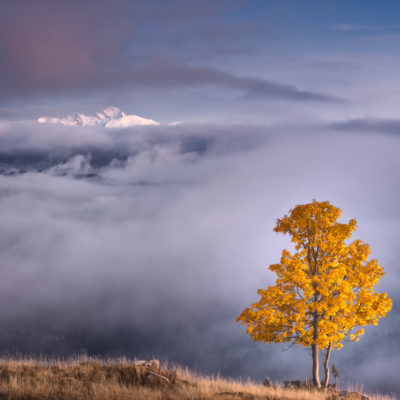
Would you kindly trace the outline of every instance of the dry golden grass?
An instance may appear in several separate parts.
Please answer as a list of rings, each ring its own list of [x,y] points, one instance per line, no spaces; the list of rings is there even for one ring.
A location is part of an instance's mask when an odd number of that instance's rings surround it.
[[[205,377],[181,368],[148,368],[137,366],[126,360],[107,360],[80,358],[67,361],[59,361],[28,359],[0,359],[0,399],[19,400],[107,400],[111,399],[120,400],[136,399],[145,400],[209,400],[213,399],[224,400],[276,400],[280,399],[295,400],[324,400],[329,397],[329,393],[314,391],[286,389],[279,386],[269,387],[249,381],[243,382],[231,379],[225,379],[218,377]],[[369,396],[377,400],[391,400],[387,396]],[[159,378],[154,374],[160,374],[168,379],[169,383],[164,379]]]

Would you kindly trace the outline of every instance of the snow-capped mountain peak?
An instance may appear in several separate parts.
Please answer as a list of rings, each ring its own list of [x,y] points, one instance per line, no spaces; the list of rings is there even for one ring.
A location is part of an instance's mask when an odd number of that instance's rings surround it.
[[[115,118],[120,118],[126,116],[126,113],[122,111],[118,108],[113,106],[110,106],[105,109],[104,109],[102,113],[98,113],[101,114],[103,114],[106,118],[117,119]]]
[[[38,123],[58,123],[67,126],[86,126],[101,125],[107,128],[124,128],[141,125],[158,125],[159,123],[151,119],[147,119],[136,115],[128,115],[117,107],[112,106],[105,108],[102,112],[98,112],[92,115],[87,115],[80,113],[76,114],[75,116],[69,115],[60,118],[56,117],[42,117],[38,118]]]

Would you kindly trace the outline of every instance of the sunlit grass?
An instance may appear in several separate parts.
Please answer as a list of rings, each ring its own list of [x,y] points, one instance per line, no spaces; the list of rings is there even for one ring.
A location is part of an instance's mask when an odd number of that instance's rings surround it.
[[[205,376],[181,367],[168,368],[164,364],[160,368],[154,367],[135,366],[132,361],[125,359],[101,359],[82,357],[76,357],[68,360],[50,360],[43,358],[0,359],[0,399],[25,400],[47,400],[54,399],[65,400],[69,399],[96,400],[114,399],[123,400],[133,399],[154,400],[209,400],[213,399],[272,400],[285,399],[292,400],[324,400],[333,394],[330,392],[287,389],[277,384],[270,387],[248,380],[240,380],[228,379],[217,376]],[[380,400],[391,400],[388,396],[375,395],[368,397]],[[161,375],[167,379],[157,378],[157,374]]]

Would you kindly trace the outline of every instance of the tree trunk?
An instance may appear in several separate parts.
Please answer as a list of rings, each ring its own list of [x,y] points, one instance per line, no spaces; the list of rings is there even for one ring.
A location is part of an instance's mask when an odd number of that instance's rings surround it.
[[[312,323],[313,327],[313,340],[312,349],[313,369],[312,373],[313,379],[313,385],[319,389],[321,388],[321,385],[319,375],[319,347],[317,343],[316,343],[319,335],[318,328],[318,324],[319,316],[317,312],[314,312]],[[314,296],[314,301],[317,301],[318,297],[318,291]]]
[[[319,375],[319,349],[318,345],[314,344],[312,346],[312,353],[313,365],[312,369],[313,385],[318,388],[321,388],[321,385]]]
[[[330,375],[329,368],[329,364],[331,351],[332,349],[331,344],[328,345],[330,346],[328,346],[324,363],[325,376],[324,385],[325,390],[328,387]]]

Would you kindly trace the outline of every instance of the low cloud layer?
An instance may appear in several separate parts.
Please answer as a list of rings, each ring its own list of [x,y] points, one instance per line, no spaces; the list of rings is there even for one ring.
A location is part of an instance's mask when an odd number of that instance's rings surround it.
[[[355,216],[359,224],[357,236],[371,244],[372,252],[388,272],[380,288],[394,298],[395,308],[378,327],[369,329],[359,344],[346,344],[344,349],[333,354],[333,361],[338,367],[344,380],[367,383],[371,389],[400,392],[396,379],[390,379],[390,371],[399,364],[391,355],[397,343],[398,329],[397,291],[399,276],[396,265],[400,216],[397,205],[398,185],[392,172],[399,167],[397,153],[398,137],[387,135],[384,140],[373,135],[346,134],[298,129],[294,132],[273,127],[207,125],[149,126],[110,131],[100,126],[70,126],[24,123],[4,123],[0,127],[1,166],[0,185],[0,215],[2,222],[0,241],[3,275],[0,285],[0,347],[3,351],[32,352],[66,355],[79,352],[117,356],[156,357],[231,376],[252,376],[256,378],[293,379],[310,375],[311,358],[304,350],[295,349],[282,353],[280,345],[253,344],[235,319],[242,309],[257,299],[256,290],[273,282],[274,276],[266,267],[278,260],[282,249],[291,246],[290,241],[271,232],[276,220],[297,204],[317,200],[328,200],[343,209],[345,221]],[[370,163],[372,155],[379,155],[380,164]]]

